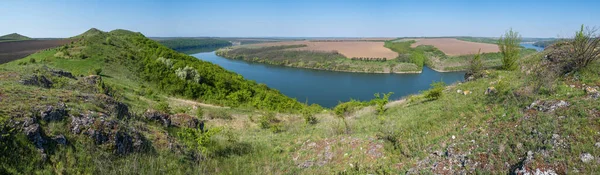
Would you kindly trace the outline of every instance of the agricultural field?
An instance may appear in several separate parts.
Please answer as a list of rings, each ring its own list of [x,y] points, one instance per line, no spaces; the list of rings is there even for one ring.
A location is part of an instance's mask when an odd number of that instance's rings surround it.
[[[368,39],[364,39],[363,41],[355,40],[321,40],[311,41],[307,40],[301,41],[296,41],[274,42],[257,44],[247,45],[244,47],[250,47],[254,48],[261,47],[281,46],[292,45],[306,45],[306,47],[291,48],[287,50],[310,51],[336,52],[348,58],[358,57],[369,58],[381,58],[392,59],[397,58],[399,54],[385,47],[384,46],[384,42],[378,41],[383,39],[376,38],[375,37],[376,41],[371,41]]]
[[[38,51],[50,48],[56,47],[70,43],[73,40],[27,40],[25,41],[18,41],[4,42],[0,42],[0,64],[8,62],[25,57],[29,55]]]
[[[411,47],[416,47],[420,45],[429,45],[433,46],[437,48],[449,56],[468,55],[477,53],[480,48],[482,53],[492,53],[499,52],[498,46],[494,44],[482,43],[464,41],[453,38],[439,38],[431,39],[427,38],[425,39],[413,39],[417,42],[413,44],[412,43]]]

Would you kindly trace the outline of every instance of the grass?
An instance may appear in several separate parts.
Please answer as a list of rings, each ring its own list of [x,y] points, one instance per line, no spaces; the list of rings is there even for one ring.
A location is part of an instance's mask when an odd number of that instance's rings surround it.
[[[531,170],[552,170],[560,174],[575,173],[589,174],[600,171],[597,162],[583,163],[579,157],[585,152],[597,157],[600,153],[595,144],[600,138],[597,132],[600,128],[600,100],[589,97],[582,89],[583,84],[594,87],[600,85],[600,63],[596,62],[586,69],[572,74],[561,76],[552,83],[552,88],[537,90],[535,82],[540,80],[533,69],[549,51],[523,55],[519,62],[521,70],[507,71],[488,69],[486,77],[444,87],[439,98],[425,98],[423,94],[415,94],[408,100],[390,103],[379,114],[373,102],[349,102],[341,120],[333,110],[314,106],[309,113],[316,118],[317,123],[307,123],[304,116],[298,113],[275,113],[245,106],[231,108],[206,105],[191,100],[185,101],[174,95],[161,91],[152,84],[138,79],[123,64],[94,57],[83,59],[58,57],[56,53],[63,51],[59,48],[43,52],[0,66],[0,135],[2,151],[0,173],[55,174],[195,174],[399,174],[412,173],[435,174],[500,174],[511,173],[532,151],[533,157],[525,166]],[[44,133],[49,137],[64,134],[70,145],[47,144],[47,161],[41,160],[38,152],[20,130],[8,131],[7,119],[20,120],[40,114],[38,108],[65,101],[70,114],[75,115],[89,111],[111,114],[107,106],[110,99],[126,103],[133,115],[129,118],[120,120],[111,115],[107,120],[116,120],[121,131],[137,131],[147,140],[143,151],[125,155],[115,155],[111,144],[95,144],[91,137],[70,133],[71,118],[54,122],[39,121]],[[187,141],[179,135],[184,129],[176,127],[164,127],[161,123],[147,120],[140,114],[161,103],[168,103],[172,112],[195,116],[199,105],[204,114],[196,119],[204,122],[205,129],[221,130],[201,145],[206,149],[200,155],[195,147],[181,147]],[[88,76],[94,73],[88,71],[101,68],[103,81],[115,91],[117,95],[106,96],[83,87],[78,80],[54,76],[45,70],[45,66],[54,69],[64,69],[78,75]],[[58,85],[48,89],[23,85],[17,81],[34,74],[47,76]],[[548,113],[526,108],[538,100],[544,101],[563,100],[571,104]],[[426,56],[436,55],[434,48],[420,47]],[[495,87],[496,92],[491,94],[484,93],[489,87]],[[459,62],[469,57],[448,58]],[[466,95],[458,90],[473,92]]]

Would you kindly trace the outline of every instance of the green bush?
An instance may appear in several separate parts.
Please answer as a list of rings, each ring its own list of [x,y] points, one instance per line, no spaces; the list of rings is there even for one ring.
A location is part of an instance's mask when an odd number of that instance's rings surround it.
[[[197,107],[196,111],[195,109],[195,114],[198,119],[203,119],[204,117],[204,111],[201,107]]]
[[[505,70],[515,70],[518,68],[517,63],[517,61],[519,58],[521,47],[520,48],[521,37],[518,32],[513,31],[512,28],[504,34],[498,41],[498,45],[501,53],[503,55],[502,62],[502,68]]]
[[[315,104],[312,105],[307,107],[302,110],[302,115],[305,121],[305,123],[310,124],[316,124],[318,121],[316,117],[315,118],[315,114],[319,112],[321,108],[321,107]]]
[[[276,117],[274,113],[267,113],[259,118],[259,126],[263,129],[268,129],[275,133],[278,133],[283,131],[282,125],[279,123],[282,122],[278,119]]]
[[[171,114],[171,108],[167,102],[161,102],[157,103],[154,107],[155,110],[169,114]]]
[[[482,60],[481,59],[481,55],[480,53],[481,49],[479,49],[478,53],[474,55],[470,62],[469,67],[467,71],[467,73],[475,78],[480,78],[484,76],[484,74],[483,69],[484,69]]]
[[[430,101],[432,100],[436,100],[442,97],[445,84],[445,83],[441,81],[439,82],[434,82],[430,85],[431,87],[430,89],[424,92],[425,98]]]
[[[102,69],[100,68],[96,68],[93,70],[93,74],[96,75],[101,75],[102,71]]]
[[[390,92],[386,94],[383,94],[383,98],[379,93],[374,94],[375,98],[375,99],[372,100],[376,105],[377,114],[380,115],[382,115],[385,111],[385,105],[389,102],[389,98],[393,93],[394,92]]]
[[[209,155],[209,150],[208,148],[215,143],[212,139],[213,136],[221,132],[223,128],[211,128],[205,131],[201,131],[200,129],[190,128],[182,128],[182,130],[176,134],[180,137],[180,140],[189,148],[194,148],[200,152],[205,155]]]

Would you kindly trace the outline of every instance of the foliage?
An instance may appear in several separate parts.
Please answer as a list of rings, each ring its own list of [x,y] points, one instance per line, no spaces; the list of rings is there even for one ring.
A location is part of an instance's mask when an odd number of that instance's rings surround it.
[[[214,127],[205,131],[199,130],[201,129],[191,128],[184,128],[179,132],[177,134],[180,138],[181,141],[186,145],[191,148],[194,148],[200,152],[205,155],[209,155],[209,149],[208,149],[214,142],[212,139],[213,136],[221,132],[223,129],[218,127]]]
[[[305,47],[307,45],[284,45],[282,46],[274,46],[254,48],[252,47],[236,47],[229,49],[222,49],[217,51],[216,54],[223,57],[231,59],[236,59],[254,62],[293,67],[335,71],[358,72],[384,72],[384,68],[392,67],[396,71],[418,71],[415,66],[405,64],[401,66],[398,62],[382,58],[348,58],[336,52],[292,50],[289,49]]]
[[[318,120],[315,116],[316,113],[320,112],[321,108],[321,107],[315,104],[314,104],[307,107],[302,110],[302,116],[304,119],[306,124],[315,124],[319,121]]]
[[[522,39],[518,32],[513,31],[512,28],[499,38],[498,43],[499,49],[503,56],[502,61],[502,68],[505,70],[515,70],[518,68],[517,61],[519,58],[519,54],[521,49],[520,46],[521,39]]]
[[[261,128],[264,129],[268,129],[272,131],[274,133],[278,133],[283,131],[283,129],[279,119],[276,118],[275,113],[266,113],[266,114],[261,116],[258,121]]]
[[[197,107],[196,111],[195,109],[195,114],[198,119],[203,119],[204,117],[204,113],[205,113],[202,107]]]
[[[182,52],[186,52],[201,49],[207,49],[224,47],[231,46],[231,44],[229,41],[217,39],[209,38],[195,39],[197,38],[178,38],[174,39],[170,39],[160,40],[158,42],[163,45],[174,50]]]
[[[554,40],[549,40],[537,41],[534,43],[532,44],[535,46],[545,48],[555,43],[563,41],[559,39],[552,39]]]
[[[484,76],[484,71],[483,73],[484,67],[483,62],[482,62],[480,53],[481,49],[480,49],[477,54],[476,53],[470,61],[469,68],[467,71],[467,73],[475,78],[480,78]]]
[[[434,82],[430,85],[431,87],[430,89],[424,92],[423,93],[426,99],[430,101],[439,99],[440,98],[443,96],[443,92],[445,85],[446,84],[442,81],[438,82]]]
[[[96,75],[101,75],[102,71],[102,68],[96,68],[93,70],[93,74]]]
[[[390,93],[380,95],[379,93],[374,94],[375,98],[375,99],[372,100],[376,105],[377,114],[380,115],[382,115],[385,111],[385,106],[389,101],[389,97],[394,93],[392,92],[388,92]]]
[[[584,25],[581,25],[581,30],[577,31],[573,40],[571,41],[573,48],[570,53],[571,57],[572,57],[568,64],[568,68],[567,72],[576,71],[586,67],[591,63],[599,59],[600,59],[600,37],[596,33],[596,29],[584,29]]]
[[[456,38],[456,39],[464,41],[475,42],[484,43],[493,44],[497,44],[498,42],[498,40],[493,38],[483,37],[460,37]]]
[[[168,114],[171,114],[172,113],[171,109],[172,110],[170,106],[167,102],[158,102],[154,107],[155,110]]]

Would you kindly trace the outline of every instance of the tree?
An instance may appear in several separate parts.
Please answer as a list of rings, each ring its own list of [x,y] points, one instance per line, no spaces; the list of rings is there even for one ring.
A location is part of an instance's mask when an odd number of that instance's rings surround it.
[[[383,94],[383,99],[379,93],[374,94],[375,97],[374,102],[375,102],[377,106],[376,110],[378,115],[382,115],[385,111],[385,105],[389,102],[389,98],[393,93],[394,92],[390,92],[386,94]]]
[[[481,55],[480,53],[481,49],[479,49],[478,53],[474,55],[474,56],[470,62],[469,68],[466,74],[469,76],[473,76],[473,78],[479,78],[483,77],[483,64],[481,59]]]
[[[516,63],[519,57],[520,49],[521,51],[520,45],[521,39],[522,39],[519,33],[512,30],[512,28],[504,34],[498,41],[498,46],[500,51],[503,56],[502,60],[503,66],[502,64],[502,69],[507,70],[515,70],[517,69],[517,65]]]
[[[581,25],[581,30],[577,31],[574,38],[571,42],[573,47],[570,54],[572,57],[567,68],[567,72],[575,71],[585,67],[594,61],[600,59],[600,36],[596,35],[597,29],[593,28],[592,29],[588,28],[584,30],[584,25]]]

